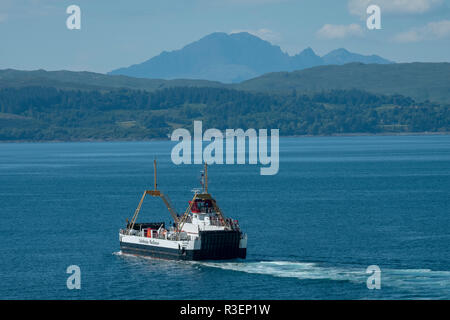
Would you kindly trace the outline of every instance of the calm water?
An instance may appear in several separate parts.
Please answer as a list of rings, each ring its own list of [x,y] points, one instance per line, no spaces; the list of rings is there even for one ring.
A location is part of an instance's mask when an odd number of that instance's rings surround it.
[[[387,137],[286,138],[281,140],[280,171],[277,176],[259,176],[259,166],[214,165],[209,168],[209,188],[226,214],[238,219],[249,238],[248,260],[227,262],[174,262],[120,255],[117,231],[133,213],[144,190],[153,184],[153,158],[158,159],[160,189],[167,192],[179,212],[184,211],[192,194],[190,190],[198,186],[200,166],[174,166],[170,160],[171,142],[109,143],[0,144],[0,299],[295,299],[450,299],[450,136],[425,136]],[[139,216],[144,220],[170,219],[168,213],[161,200],[147,199]],[[378,265],[382,272],[382,290],[367,290],[365,269],[370,265]],[[66,286],[66,267],[77,264],[81,269],[81,290],[68,290]]]

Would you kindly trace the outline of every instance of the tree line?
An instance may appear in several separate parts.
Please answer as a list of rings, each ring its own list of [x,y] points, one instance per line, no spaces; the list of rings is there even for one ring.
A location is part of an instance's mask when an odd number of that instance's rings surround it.
[[[197,87],[177,87],[153,91],[122,89],[107,91],[101,90],[81,91],[32,86],[20,88],[0,88],[0,140],[14,141],[18,140],[41,141],[57,140],[70,141],[95,139],[100,140],[138,140],[156,138],[165,138],[177,127],[191,128],[194,120],[202,120],[205,127],[222,129],[231,128],[279,128],[281,135],[323,135],[361,133],[433,132],[449,132],[450,106],[427,102],[417,103],[412,98],[399,95],[387,95],[375,94],[359,90],[336,90],[305,94],[294,90],[287,94],[270,94],[219,88]]]

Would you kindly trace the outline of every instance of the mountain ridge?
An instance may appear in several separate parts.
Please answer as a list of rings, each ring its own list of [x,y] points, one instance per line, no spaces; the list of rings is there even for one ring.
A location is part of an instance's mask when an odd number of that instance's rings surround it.
[[[199,79],[229,83],[238,83],[271,72],[300,70],[320,65],[341,64],[353,62],[388,64],[393,62],[376,55],[366,56],[354,53],[342,48],[332,51],[322,57],[318,56],[310,47],[292,56],[282,51],[280,47],[258,37],[246,32],[228,34],[221,32],[215,32],[186,45],[180,49],[168,52],[166,51],[141,63],[113,70],[107,74],[116,75],[123,75],[142,78],[174,79],[178,78],[193,79]]]
[[[450,103],[450,63],[403,63],[382,65],[378,64],[370,64],[350,63],[352,64],[320,66],[292,72],[273,72],[236,84],[227,84],[204,80],[177,79],[171,80],[135,78],[125,76],[109,75],[87,72],[59,71],[20,71],[12,69],[0,70],[0,88],[36,86],[41,87],[53,87],[59,89],[82,90],[108,90],[122,88],[152,91],[176,87],[202,87],[225,88],[258,92],[289,93],[295,90],[299,92],[319,92],[331,90],[342,90],[357,89],[380,94],[398,94],[411,97],[419,101],[428,100],[441,103]]]
[[[148,90],[154,90],[163,89],[169,87],[222,87],[222,83],[204,80],[180,79],[169,80],[157,79],[149,79],[137,78],[120,75],[110,75],[86,71],[70,71],[66,70],[52,71],[47,71],[42,69],[29,71],[12,69],[4,69],[0,71],[0,88],[5,87],[45,86],[48,87],[54,87],[60,89],[91,90],[95,89],[106,90],[121,88]]]
[[[353,63],[342,65],[319,66],[307,69],[291,72],[278,72],[270,73],[243,82],[238,85],[239,89],[252,91],[285,93],[294,90],[301,92],[317,92],[329,90],[342,90],[355,89],[367,91],[373,93],[380,93],[389,95],[398,94],[414,98],[419,101],[429,100],[450,103],[450,63],[417,63],[377,64],[371,64]]]

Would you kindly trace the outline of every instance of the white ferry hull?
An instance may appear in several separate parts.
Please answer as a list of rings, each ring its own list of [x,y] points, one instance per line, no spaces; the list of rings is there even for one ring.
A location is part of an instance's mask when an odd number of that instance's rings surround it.
[[[236,258],[246,259],[247,236],[238,231],[222,231],[201,231],[198,238],[194,240],[182,241],[177,241],[154,238],[156,239],[130,235],[119,234],[121,252],[123,253],[153,257],[157,258],[181,260],[215,260],[238,259]]]

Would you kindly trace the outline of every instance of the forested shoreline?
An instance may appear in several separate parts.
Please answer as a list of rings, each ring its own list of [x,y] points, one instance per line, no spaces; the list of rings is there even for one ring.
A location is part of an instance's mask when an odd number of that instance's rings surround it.
[[[175,128],[183,127],[191,130],[194,120],[202,120],[204,128],[216,128],[222,130],[229,128],[256,128],[279,129],[282,136],[350,135],[355,134],[389,134],[444,133],[449,131],[450,123],[450,109],[448,105],[430,102],[418,102],[411,98],[400,95],[390,95],[374,94],[359,90],[332,90],[306,94],[295,90],[284,94],[277,94],[243,91],[232,89],[204,87],[175,87],[152,91],[125,89],[103,90],[64,90],[51,87],[30,86],[17,88],[0,88],[0,141],[94,141],[166,139]]]

